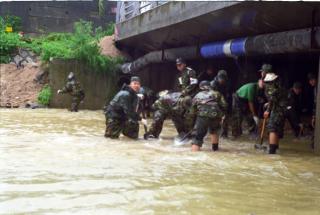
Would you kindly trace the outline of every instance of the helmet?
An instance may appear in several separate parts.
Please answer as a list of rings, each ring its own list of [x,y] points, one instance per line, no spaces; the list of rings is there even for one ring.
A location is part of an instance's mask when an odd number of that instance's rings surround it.
[[[74,79],[75,77],[74,73],[72,72],[70,72],[68,76],[68,80],[70,81]]]
[[[308,73],[307,78],[308,76],[308,80],[316,79],[316,75],[313,73]]]
[[[141,79],[137,76],[132,76],[130,80],[130,82],[137,82],[141,83]]]
[[[218,80],[221,81],[227,81],[228,78],[227,73],[225,70],[220,70],[217,75]]]
[[[226,76],[227,78],[228,74],[227,76],[227,71],[225,70],[219,70],[217,75],[219,76],[220,75]]]
[[[299,82],[294,82],[293,87],[293,88],[298,89],[302,89],[302,84]]]
[[[206,90],[210,89],[210,82],[205,80],[203,81],[201,81],[199,85],[199,88],[202,90]]]
[[[185,60],[182,58],[178,58],[177,57],[176,62],[177,65],[182,64],[186,64]]]
[[[259,71],[259,72],[263,72],[270,73],[272,72],[272,65],[270,64],[263,64],[260,70]]]
[[[274,81],[279,77],[274,73],[267,73],[265,79],[264,77],[264,82],[270,82]]]

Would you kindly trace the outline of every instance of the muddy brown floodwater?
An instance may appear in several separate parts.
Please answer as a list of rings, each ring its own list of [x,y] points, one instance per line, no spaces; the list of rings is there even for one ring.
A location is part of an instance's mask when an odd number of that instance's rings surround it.
[[[285,140],[279,155],[270,156],[253,149],[253,143],[244,139],[237,141],[221,140],[221,151],[216,153],[210,152],[207,139],[203,152],[191,154],[189,146],[174,147],[173,142],[175,131],[170,121],[167,121],[160,140],[144,141],[134,141],[121,137],[118,141],[103,138],[104,126],[104,117],[101,111],[82,111],[78,113],[70,113],[65,110],[45,109],[40,110],[10,109],[0,109],[0,214],[173,214],[207,214],[230,215],[236,214],[255,215],[271,214],[276,215],[320,215],[320,158],[309,152],[306,142],[294,143],[289,140]]]

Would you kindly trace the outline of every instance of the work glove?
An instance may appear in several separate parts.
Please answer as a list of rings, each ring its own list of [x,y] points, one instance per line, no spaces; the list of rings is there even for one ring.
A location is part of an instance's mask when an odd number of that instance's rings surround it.
[[[140,100],[143,100],[144,99],[144,95],[140,93],[138,94],[137,95]]]
[[[141,122],[143,125],[147,126],[147,119],[142,119]]]
[[[257,116],[253,116],[254,121],[257,126],[259,123],[259,118]]]

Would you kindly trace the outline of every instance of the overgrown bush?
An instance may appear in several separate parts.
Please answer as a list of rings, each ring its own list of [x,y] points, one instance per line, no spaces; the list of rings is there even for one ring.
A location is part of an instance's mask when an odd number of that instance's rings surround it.
[[[48,61],[52,58],[69,59],[76,59],[81,61],[85,63],[93,70],[99,72],[111,72],[115,70],[116,64],[121,64],[124,60],[121,58],[115,58],[107,57],[102,55],[98,43],[101,38],[108,35],[112,35],[114,30],[114,24],[109,24],[105,30],[101,27],[94,29],[92,24],[93,23],[81,20],[74,24],[74,33],[50,33],[49,35],[37,38],[32,40],[32,44],[28,46],[32,49],[32,50],[40,55],[43,61]]]
[[[1,31],[4,31],[6,27],[12,27],[14,32],[17,32],[21,30],[21,18],[17,16],[13,16],[13,15],[8,14],[4,16],[0,16],[0,27]]]
[[[46,106],[49,105],[50,100],[52,95],[52,90],[50,86],[46,85],[45,85],[39,93],[38,96],[38,102],[41,104]]]
[[[0,52],[1,56],[0,63],[6,63],[9,61],[10,57],[16,47],[20,47],[30,49],[41,56],[42,61],[48,62],[51,58],[70,59],[75,59],[84,62],[88,67],[94,71],[111,73],[116,69],[116,65],[120,64],[124,61],[121,57],[116,58],[108,57],[101,55],[101,51],[98,43],[101,38],[108,35],[112,35],[114,30],[114,23],[108,24],[106,29],[99,27],[94,29],[91,22],[81,20],[74,24],[74,33],[51,33],[47,35],[36,38],[29,39],[22,41],[17,33],[7,33],[1,32],[0,47]]]

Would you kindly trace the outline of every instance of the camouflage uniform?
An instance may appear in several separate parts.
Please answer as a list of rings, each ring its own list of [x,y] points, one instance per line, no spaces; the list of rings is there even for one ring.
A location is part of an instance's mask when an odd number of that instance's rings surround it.
[[[149,117],[150,117],[150,113],[152,108],[152,104],[154,103],[156,97],[154,91],[147,87],[144,86],[140,88],[140,92],[144,97],[142,101],[139,103],[141,103],[141,107],[143,114],[145,114]]]
[[[301,129],[300,124],[301,126],[300,112],[301,114],[302,104],[301,106],[302,99],[302,95],[297,95],[292,88],[291,90],[290,88],[288,95],[288,105],[286,111],[286,117],[288,120],[293,130],[296,137],[298,137]]]
[[[121,132],[126,136],[137,140],[139,131],[139,126],[138,122],[140,118],[139,114],[137,113],[138,109],[138,97],[135,91],[125,84],[122,88],[111,101],[109,104],[105,106],[106,127],[105,136],[106,137],[114,138],[118,138]]]
[[[183,96],[189,96],[193,97],[197,92],[198,81],[197,78],[196,72],[192,69],[188,67],[186,67],[184,71],[182,73],[181,77],[178,78],[179,83],[179,87],[181,91]]]
[[[60,91],[60,93],[69,93],[72,97],[71,111],[73,112],[77,112],[78,110],[79,105],[82,100],[83,100],[85,96],[84,92],[81,87],[79,82],[74,79],[70,80],[66,83],[66,84]]]
[[[220,124],[222,117],[227,111],[227,104],[224,98],[218,91],[210,90],[203,90],[194,97],[192,101],[191,113],[196,116],[196,120],[193,133],[194,137],[192,143],[201,147],[203,143],[203,139],[207,133],[208,129],[210,134],[216,133],[220,128]]]
[[[153,104],[154,114],[153,121],[149,130],[146,135],[152,135],[157,138],[158,138],[162,130],[163,124],[165,119],[169,117],[171,117],[176,129],[179,134],[186,133],[190,130],[190,126],[186,123],[186,120],[184,116],[184,107],[181,107],[176,104],[181,96],[181,92],[175,92],[173,93],[169,93],[161,97]]]
[[[271,113],[270,114],[269,120],[267,126],[269,133],[274,132],[278,134],[279,138],[283,138],[283,132],[285,120],[285,113],[287,105],[287,98],[288,94],[286,90],[280,86],[279,80],[274,82],[265,82],[265,90],[266,96],[268,100],[268,107],[267,111]]]
[[[227,137],[228,136],[228,132],[229,122],[231,119],[231,107],[232,99],[228,91],[229,88],[228,87],[227,83],[226,83],[223,85],[219,83],[218,77],[214,77],[216,78],[210,83],[211,87],[214,91],[218,91],[221,95],[222,94],[228,105],[227,111],[224,119],[222,125],[222,129],[221,136]]]

